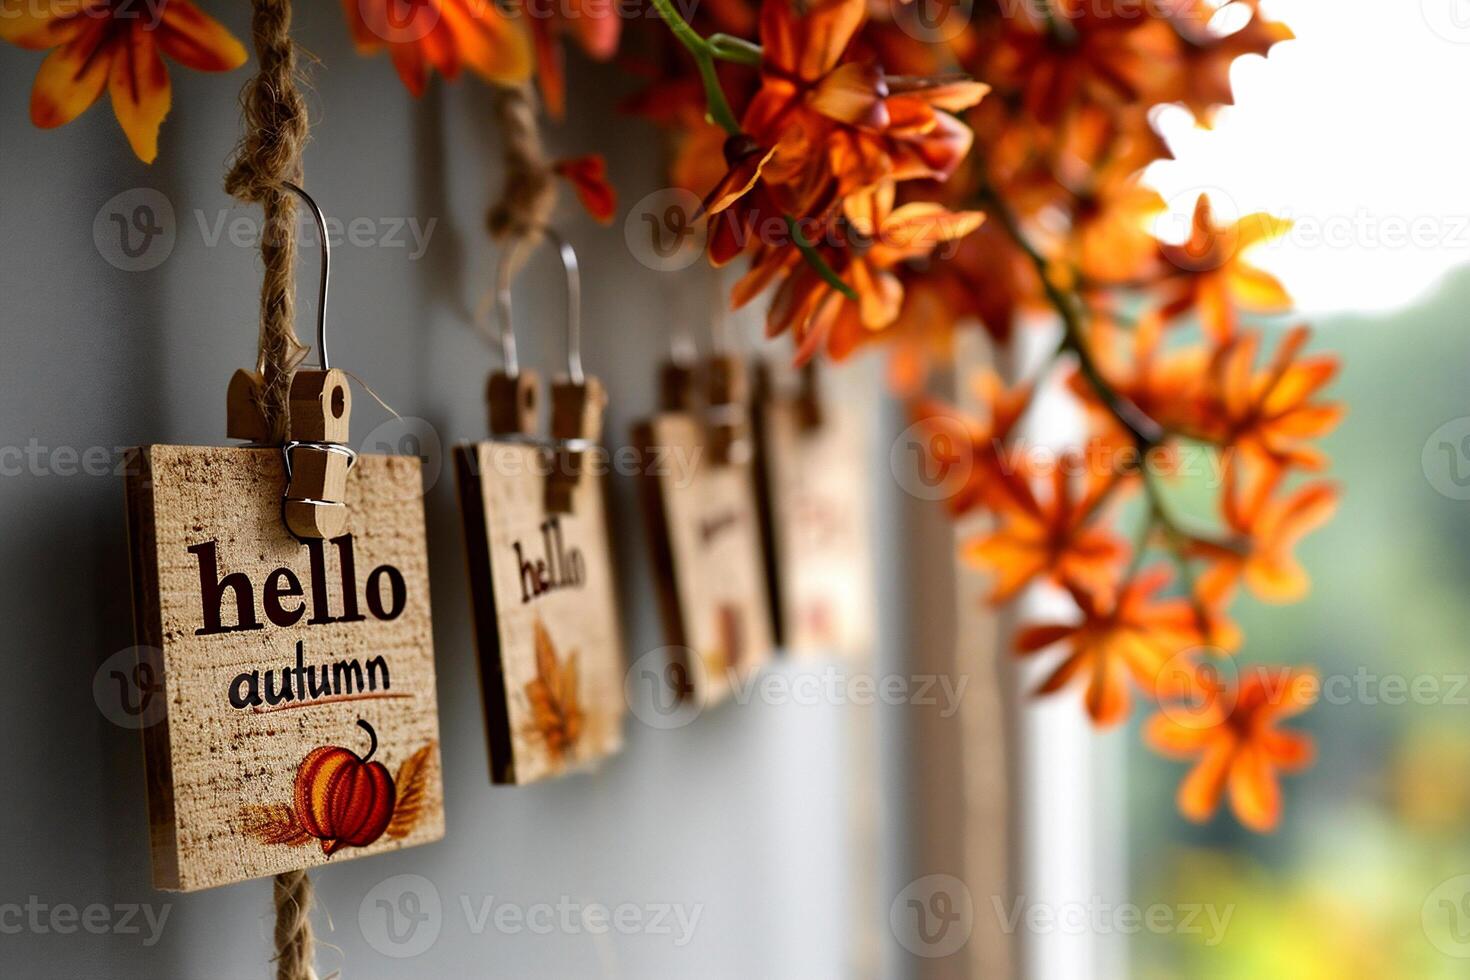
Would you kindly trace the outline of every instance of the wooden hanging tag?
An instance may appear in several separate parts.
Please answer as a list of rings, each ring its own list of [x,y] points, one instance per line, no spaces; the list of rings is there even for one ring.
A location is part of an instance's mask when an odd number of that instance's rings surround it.
[[[814,375],[806,373],[793,393],[782,392],[770,379],[758,386],[755,420],[756,468],[759,474],[762,523],[767,552],[770,598],[782,650],[801,658],[833,655],[868,656],[876,630],[868,487],[871,481],[872,454],[863,420],[854,407],[860,400],[820,399]]]
[[[719,466],[707,448],[705,421],[688,412],[663,412],[634,426],[632,439],[643,454],[641,489],[667,644],[675,650],[671,682],[673,696],[710,706],[727,698],[735,684],[770,660],[773,642],[751,463],[734,458]]]
[[[707,412],[711,461],[714,465],[721,466],[749,462],[752,450],[749,438],[749,392],[744,364],[739,358],[727,354],[712,356],[706,363],[708,400]]]
[[[336,494],[342,524],[329,540],[294,538],[281,521],[284,456],[279,448],[153,446],[129,450],[126,484],[136,630],[139,644],[162,651],[164,715],[144,731],[154,883],[159,888],[190,891],[426,843],[442,837],[444,827],[427,557],[419,459],[403,456],[363,455],[345,483],[298,452],[293,479]],[[296,432],[324,440],[344,437],[335,420]],[[311,383],[331,401],[335,389],[323,380]]]
[[[577,479],[555,479],[573,454],[580,469],[587,449],[572,454],[532,440],[492,440],[455,447],[453,455],[465,538],[492,779],[497,783],[521,784],[561,775],[620,751],[625,703],[621,686],[623,654],[605,512],[603,479],[586,472]],[[602,386],[592,377],[578,395],[553,387],[553,419],[558,398],[566,415],[580,401],[584,410],[578,429],[595,435],[600,428]]]
[[[511,317],[510,274],[514,247],[502,253],[497,277],[502,353],[507,370],[492,376],[489,388],[492,439],[454,448],[456,480],[464,530],[492,781],[521,784],[564,774],[620,751],[625,703],[622,686],[623,653],[605,511],[603,475],[590,472],[589,459],[598,451],[607,397],[600,380],[582,373],[579,343],[577,260],[571,246],[547,228],[543,236],[558,247],[568,281],[567,372],[551,385],[550,439],[533,436],[537,381],[531,373],[517,370]]]
[[[297,370],[289,389],[289,440],[285,448],[289,480],[284,499],[283,512],[288,527],[299,538],[329,539],[341,534],[347,523],[345,496],[348,471],[356,456],[347,446],[352,395],[345,372],[334,370]]]

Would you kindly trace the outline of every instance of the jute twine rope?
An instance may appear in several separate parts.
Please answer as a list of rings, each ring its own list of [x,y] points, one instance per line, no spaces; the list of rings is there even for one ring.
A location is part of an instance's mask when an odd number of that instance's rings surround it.
[[[296,200],[283,186],[284,181],[302,182],[302,149],[308,137],[307,105],[297,87],[297,57],[290,33],[292,13],[290,0],[253,0],[252,35],[260,69],[241,93],[244,131],[225,179],[225,190],[239,200],[262,205],[264,217],[260,248],[264,268],[257,368],[264,380],[258,400],[270,443],[283,443],[287,433],[289,388],[292,374],[306,353],[295,333]],[[310,917],[312,886],[306,871],[292,871],[275,876],[273,890],[276,918],[274,937],[278,980],[317,980],[312,964],[314,943]]]
[[[273,890],[276,915],[274,935],[276,950],[277,980],[316,980],[317,975],[313,967],[313,936],[310,918],[313,887],[306,871],[294,871],[276,875]]]
[[[500,196],[487,214],[487,227],[493,239],[509,245],[522,240],[527,247],[519,252],[523,256],[538,242],[555,206],[557,194],[554,173],[542,140],[538,119],[538,101],[530,83],[496,89],[494,116],[503,138],[505,175]]]
[[[309,135],[306,104],[297,87],[297,55],[289,32],[292,16],[290,0],[253,0],[252,34],[260,68],[241,94],[245,130],[225,179],[225,189],[238,200],[261,204],[265,215],[260,247],[264,268],[257,368],[264,381],[259,400],[270,443],[282,443],[286,437],[289,386],[292,374],[306,354],[295,333],[295,266],[297,251],[296,198],[281,186],[285,180],[301,183],[303,147]]]

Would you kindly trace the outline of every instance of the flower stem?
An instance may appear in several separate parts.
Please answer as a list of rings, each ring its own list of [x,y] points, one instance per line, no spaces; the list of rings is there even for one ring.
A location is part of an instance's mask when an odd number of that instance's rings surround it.
[[[827,284],[851,301],[858,302],[858,297],[854,289],[842,280],[805,236],[794,218],[786,214],[785,220],[793,242],[805,260]]]
[[[714,58],[752,67],[760,66],[764,51],[761,46],[742,38],[722,33],[717,33],[709,36],[706,42]]]
[[[690,26],[673,6],[672,0],[651,0],[652,4],[677,38],[690,53],[695,62],[702,80],[706,97],[708,115],[711,121],[720,126],[730,135],[738,135],[741,131],[739,124],[729,106],[715,70],[715,59],[734,48],[723,43],[719,50]]]
[[[984,206],[995,214],[1010,237],[1032,262],[1048,299],[1062,320],[1064,336],[1059,349],[1073,353],[1083,376],[1115,418],[1130,432],[1141,453],[1161,443],[1166,434],[1161,426],[1134,403],[1114,389],[1103,376],[1087,342],[1082,316],[1073,296],[1062,291],[1049,277],[1047,260],[1027,239],[1014,215],[999,195],[987,188],[980,191]]]

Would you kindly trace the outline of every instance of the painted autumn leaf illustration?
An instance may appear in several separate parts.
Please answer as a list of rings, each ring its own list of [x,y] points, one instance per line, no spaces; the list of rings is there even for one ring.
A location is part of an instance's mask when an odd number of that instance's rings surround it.
[[[534,636],[537,676],[525,685],[524,692],[529,702],[532,717],[526,731],[527,736],[542,741],[554,761],[560,762],[575,749],[585,728],[585,715],[580,702],[577,652],[573,651],[560,661],[550,635],[541,620],[534,622]]]
[[[428,779],[432,768],[435,742],[426,744],[402,763],[395,779],[381,762],[370,761],[377,748],[377,736],[371,725],[360,719],[358,723],[372,739],[365,757],[341,746],[321,746],[309,752],[296,769],[291,802],[250,805],[244,812],[244,832],[258,843],[298,847],[317,840],[327,857],[346,847],[366,847],[385,835],[396,840],[410,835],[426,811]]]

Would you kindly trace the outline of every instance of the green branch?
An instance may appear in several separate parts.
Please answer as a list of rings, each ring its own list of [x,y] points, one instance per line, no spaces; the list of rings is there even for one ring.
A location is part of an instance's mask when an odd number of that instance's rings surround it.
[[[706,42],[713,57],[722,60],[757,68],[762,61],[763,53],[761,46],[741,38],[721,33],[711,34]]]
[[[693,29],[675,9],[671,0],[652,0],[652,4],[677,38],[691,54],[697,66],[705,91],[709,119],[733,136],[741,133],[741,129],[731,109],[719,82],[715,67],[715,59],[720,56],[713,45]],[[730,51],[735,47],[722,45],[721,50]]]
[[[1048,299],[1062,320],[1064,335],[1059,349],[1075,354],[1081,374],[1112,414],[1131,434],[1141,453],[1161,443],[1166,435],[1162,427],[1134,403],[1114,389],[1101,372],[1088,344],[1083,324],[1083,315],[1072,296],[1063,291],[1050,280],[1047,260],[1029,241],[1021,230],[1018,221],[998,194],[986,188],[980,195],[985,207],[996,215],[1009,236],[1031,261]]]

